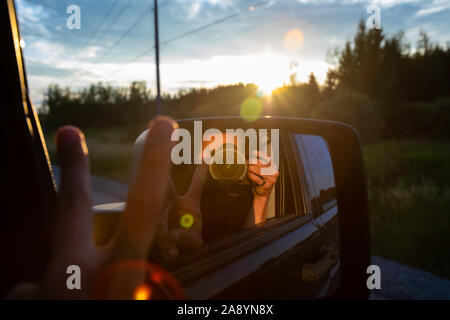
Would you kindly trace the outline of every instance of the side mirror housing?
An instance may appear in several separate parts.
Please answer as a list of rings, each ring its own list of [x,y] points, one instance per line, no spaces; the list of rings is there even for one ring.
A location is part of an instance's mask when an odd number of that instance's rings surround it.
[[[250,123],[239,117],[224,117],[222,118],[195,119],[179,120],[179,126],[191,132],[195,132],[195,121],[201,121],[203,131],[212,128],[225,132],[230,128],[239,128],[246,130],[250,128],[259,129],[279,129],[284,133],[312,135],[323,137],[328,145],[332,161],[336,186],[337,204],[339,209],[340,257],[341,279],[339,288],[331,298],[348,299],[354,298],[367,299],[370,293],[366,285],[367,274],[366,270],[370,263],[370,236],[368,206],[368,193],[361,144],[359,136],[355,129],[348,125],[339,122],[294,118],[272,117],[261,117]],[[117,216],[114,212],[118,213],[124,210],[124,203],[116,205],[97,207],[98,211],[95,220],[97,239],[102,242],[106,241],[111,229],[117,221]],[[133,168],[137,165],[147,132],[143,132],[136,141],[133,163]],[[132,175],[136,174],[134,169]]]

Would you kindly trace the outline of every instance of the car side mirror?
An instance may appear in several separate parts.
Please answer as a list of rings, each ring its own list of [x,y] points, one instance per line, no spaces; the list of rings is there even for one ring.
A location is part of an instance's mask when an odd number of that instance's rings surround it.
[[[295,159],[289,140],[289,136],[312,137],[318,137],[310,140],[314,144],[324,145],[332,165],[335,187],[335,202],[339,212],[338,221],[340,285],[338,289],[329,297],[344,298],[368,298],[368,291],[366,284],[366,269],[370,262],[370,244],[367,188],[360,140],[357,131],[348,125],[336,122],[305,119],[270,117],[259,118],[251,122],[238,117],[224,118],[192,119],[179,121],[180,129],[193,135],[192,140],[199,138],[194,135],[200,133],[202,142],[204,133],[233,131],[241,130],[245,135],[250,128],[258,133],[269,132],[278,137],[282,143],[281,152],[285,159],[278,159],[277,168],[281,167],[286,172]],[[211,272],[228,268],[241,259],[249,259],[252,245],[255,246],[257,231],[247,238],[249,242],[248,251],[240,257],[237,252],[243,248],[236,249],[236,253],[228,253],[235,257],[227,261],[228,265],[216,265],[218,258],[211,262],[210,270],[205,267],[205,262],[201,260],[205,252],[201,251],[194,260],[182,260],[177,264],[173,264],[168,267],[186,288],[189,297],[199,298],[212,297],[236,298],[237,291],[229,289],[230,283],[212,283]],[[101,244],[107,240],[125,207],[125,203],[96,206],[94,222],[96,241]],[[298,279],[303,283],[316,280],[322,276],[314,273],[324,265],[336,262],[336,249],[323,245],[318,249],[324,258],[317,261],[305,261]],[[279,227],[280,231],[288,225],[300,226],[300,219],[306,219],[296,212],[297,217],[287,217],[270,223]],[[143,132],[136,141],[132,168],[136,168],[147,132]],[[277,199],[276,212],[280,211],[280,205],[287,208],[285,191],[277,191]],[[260,248],[267,248],[272,238],[267,234],[266,242],[260,242]],[[284,174],[279,183],[283,183],[281,190],[285,190],[285,185],[290,175]],[[273,136],[270,145],[270,155],[274,154],[274,140]],[[240,247],[245,246],[246,237],[241,236]],[[262,255],[261,261],[265,261],[265,255],[270,259],[268,248],[267,253]],[[243,273],[242,277],[248,277],[241,267],[237,273]],[[266,226],[260,226],[259,234],[265,230]],[[311,220],[321,223],[313,214]],[[195,263],[202,263],[194,270]],[[136,175],[136,170],[132,169],[132,175]],[[224,254],[225,250],[214,254]],[[256,270],[248,270],[249,274]],[[194,145],[191,152],[195,153]],[[249,229],[247,233],[254,232]]]

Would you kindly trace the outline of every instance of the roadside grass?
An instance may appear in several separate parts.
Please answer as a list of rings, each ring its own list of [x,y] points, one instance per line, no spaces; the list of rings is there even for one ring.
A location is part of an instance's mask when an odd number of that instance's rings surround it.
[[[397,261],[435,274],[450,279],[450,142],[404,140],[402,141],[384,141],[364,146],[364,156],[368,183],[371,221],[372,254]],[[126,128],[84,129],[90,156],[92,174],[123,182],[128,183],[130,174],[134,137]],[[46,134],[47,145],[53,163],[57,163],[55,148],[53,141],[53,132]]]
[[[371,222],[372,254],[401,262],[449,279],[450,275],[450,143],[433,141],[386,141],[369,145],[364,148],[364,156],[368,181]]]
[[[91,174],[126,183],[128,184],[131,170],[132,155],[135,138],[130,138],[129,133],[126,129],[118,128],[111,128],[103,129],[91,129],[83,130],[86,138],[86,142],[88,146],[91,169]],[[55,146],[53,139],[54,132],[49,132],[45,134],[45,139],[50,157],[53,164],[58,164],[58,161]]]

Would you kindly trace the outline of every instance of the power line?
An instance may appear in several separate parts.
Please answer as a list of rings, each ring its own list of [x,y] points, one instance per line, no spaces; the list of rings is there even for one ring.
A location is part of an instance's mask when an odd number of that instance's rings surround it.
[[[111,21],[106,29],[107,30],[115,25],[116,23],[122,16],[127,10],[130,7],[131,3],[135,0],[129,0],[122,9],[123,10],[120,10],[119,14],[114,17],[112,21]]]
[[[113,27],[115,24],[120,18],[127,10],[129,8],[131,4],[134,0],[129,0],[129,1],[123,8],[119,13],[112,21],[109,25],[111,27]]]
[[[141,15],[135,21],[116,41],[109,50],[106,51],[100,58],[95,61],[97,63],[102,60],[116,47],[117,47],[122,40],[137,26],[146,15],[147,13],[147,11],[143,11]]]
[[[273,0],[265,1],[258,4],[247,7],[239,11],[204,25],[186,32],[181,34],[177,36],[162,42],[160,45],[166,45],[175,41],[203,30],[221,23],[228,20],[236,17],[244,13],[255,10],[255,9],[273,2]],[[153,47],[152,47],[145,50],[134,57],[124,64],[127,65],[134,62],[138,60],[154,49]],[[114,75],[124,67],[120,67],[114,71],[109,75]]]
[[[130,60],[125,63],[125,65],[131,64],[132,63],[138,60],[154,49],[153,47],[150,48],[142,52]],[[108,75],[109,76],[115,75],[118,72],[124,68],[124,66],[120,66]]]
[[[116,6],[118,4],[119,0],[116,0],[109,8],[106,12],[99,23],[90,35],[88,39],[82,47],[86,47],[90,42],[93,38],[94,36],[100,29],[103,25],[103,24],[106,20],[106,19],[111,13]]]
[[[179,35],[175,37],[165,41],[160,44],[162,45],[166,45],[170,43],[185,37],[201,31],[208,28],[216,25],[238,16],[249,11],[253,11],[257,8],[272,2],[271,0],[267,1],[266,1],[259,3],[259,4],[247,7],[239,11],[229,15],[197,28],[186,32]]]
[[[89,36],[87,40],[84,44],[79,46],[76,50],[76,52],[80,51],[80,49],[86,48],[97,33],[101,28],[106,20],[113,11],[116,6],[119,2],[119,0],[116,0],[108,9],[102,17],[99,23],[95,28],[91,34]],[[75,63],[75,69],[77,69],[80,63],[79,59]]]

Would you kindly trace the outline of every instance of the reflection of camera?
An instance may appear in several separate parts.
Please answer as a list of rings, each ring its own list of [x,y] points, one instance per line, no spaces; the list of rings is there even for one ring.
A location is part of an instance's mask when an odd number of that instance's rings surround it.
[[[233,182],[242,180],[246,177],[247,169],[247,165],[245,155],[238,151],[234,144],[222,144],[224,145],[215,152],[213,161],[209,166],[209,170],[211,175],[213,179],[228,182]],[[231,164],[227,164],[226,161],[227,154],[229,155],[233,154],[233,161]]]

